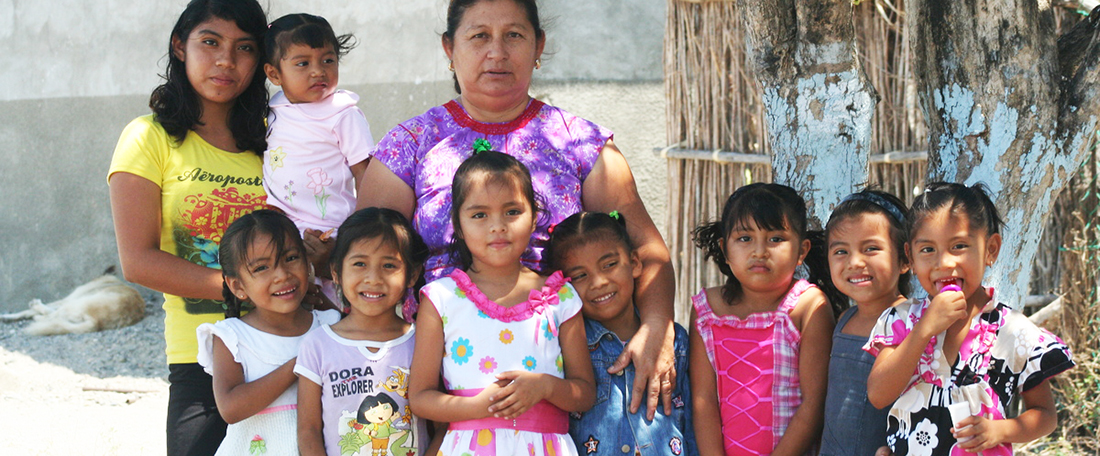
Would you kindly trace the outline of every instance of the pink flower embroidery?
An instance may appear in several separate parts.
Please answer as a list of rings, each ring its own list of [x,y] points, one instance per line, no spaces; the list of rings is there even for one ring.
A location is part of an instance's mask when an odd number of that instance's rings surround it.
[[[320,167],[309,170],[307,173],[311,180],[307,185],[307,187],[313,190],[316,195],[321,195],[326,187],[332,184],[332,180]]]
[[[319,167],[309,170],[307,173],[311,180],[306,187],[314,190],[316,204],[322,219],[325,219],[327,211],[327,200],[330,195],[325,192],[325,187],[332,184],[332,179]]]

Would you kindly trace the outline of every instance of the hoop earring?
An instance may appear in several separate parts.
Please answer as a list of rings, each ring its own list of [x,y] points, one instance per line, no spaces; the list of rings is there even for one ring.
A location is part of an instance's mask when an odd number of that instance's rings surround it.
[[[536,70],[541,68],[541,59],[536,59],[535,64],[535,68]]]
[[[453,73],[455,70],[453,63],[453,60],[449,62],[448,67],[447,67],[449,71]]]

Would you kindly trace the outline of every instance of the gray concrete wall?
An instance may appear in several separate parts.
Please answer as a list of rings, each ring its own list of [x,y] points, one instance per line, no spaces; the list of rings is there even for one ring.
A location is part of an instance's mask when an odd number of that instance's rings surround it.
[[[0,301],[0,312],[22,309],[30,298],[57,299],[118,261],[105,177],[117,136],[128,121],[147,112],[148,94],[160,81],[169,30],[186,2],[181,0],[163,2],[59,0],[47,7],[34,2],[0,1],[0,64],[6,69],[0,73]],[[635,173],[644,201],[660,227],[665,223],[665,163],[653,156],[652,148],[664,146],[664,103],[661,62],[665,2],[661,0],[601,0],[594,2],[544,0],[539,4],[549,23],[547,52],[542,69],[536,72],[532,95],[611,128]],[[340,86],[361,94],[361,105],[377,138],[397,123],[455,96],[438,36],[443,31],[446,0],[364,1],[263,1],[272,19],[290,12],[308,12],[329,18],[337,32],[356,33],[360,45],[342,61]]]

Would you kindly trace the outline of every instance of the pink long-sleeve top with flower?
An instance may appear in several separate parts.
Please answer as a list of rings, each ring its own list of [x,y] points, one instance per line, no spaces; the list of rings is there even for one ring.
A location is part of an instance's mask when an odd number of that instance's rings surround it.
[[[950,430],[953,425],[947,405],[961,402],[968,403],[971,415],[982,415],[989,419],[1005,419],[1005,410],[1013,397],[1074,366],[1068,346],[1055,335],[1034,325],[1027,317],[1004,304],[991,299],[979,315],[974,318],[954,363],[950,363],[943,349],[944,333],[934,336],[925,349],[907,387],[890,409],[887,424],[887,442],[895,454],[932,455],[970,455],[957,447]],[[880,317],[864,349],[876,357],[881,348],[897,346],[909,335],[929,305],[929,300],[907,301],[886,311]],[[982,452],[987,456],[1012,454],[1011,444],[1005,444]]]
[[[482,123],[471,118],[458,102],[452,101],[434,108],[395,127],[382,138],[373,153],[373,158],[387,167],[414,191],[416,202],[413,223],[432,251],[424,271],[428,282],[445,276],[455,267],[446,251],[453,234],[450,215],[452,179],[459,165],[472,154],[472,145],[476,139],[487,139],[493,149],[514,156],[530,170],[535,191],[541,198],[545,215],[539,217],[529,250],[523,256],[524,265],[540,271],[542,252],[549,238],[548,227],[582,210],[582,186],[612,133],[598,125],[533,99],[517,119],[504,123]]]
[[[271,98],[270,104],[268,150],[264,152],[263,180],[269,204],[282,210],[302,230],[309,228],[324,231],[337,228],[356,208],[356,183],[350,167],[367,159],[374,144],[367,121],[357,105],[359,97],[352,92],[338,90],[330,96],[313,103],[291,103],[281,91]]]

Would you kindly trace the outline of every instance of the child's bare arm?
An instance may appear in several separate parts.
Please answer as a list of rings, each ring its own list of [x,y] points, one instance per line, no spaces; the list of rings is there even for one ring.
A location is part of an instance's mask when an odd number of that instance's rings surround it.
[[[800,326],[801,338],[799,357],[799,378],[802,401],[791,418],[785,433],[780,439],[772,455],[803,455],[820,440],[824,419],[825,396],[827,388],[828,366],[832,341],[832,334],[835,323],[831,308],[820,290],[812,289],[803,294],[792,315]]]
[[[1038,439],[1052,432],[1058,424],[1054,398],[1048,381],[1044,381],[1040,384],[1020,394],[1027,409],[1014,419],[992,420],[977,416],[967,418],[961,422],[954,432],[956,438],[962,440],[968,437],[973,437],[969,441],[958,443],[959,447],[974,453],[992,448],[1004,443],[1023,443]]]
[[[439,422],[451,422],[478,419],[491,416],[489,410],[490,402],[488,398],[499,390],[499,385],[491,384],[475,397],[462,397],[444,393],[440,389],[439,381],[444,351],[444,338],[442,320],[434,304],[424,295],[417,317],[416,343],[410,375],[408,395],[411,409],[414,414],[422,418]]]
[[[254,415],[269,405],[280,395],[297,381],[297,376],[293,373],[296,357],[270,373],[252,382],[245,382],[242,366],[235,361],[231,353],[219,337],[213,336],[213,390],[218,410],[225,421],[230,424],[238,422]]]
[[[695,325],[696,314],[693,309],[691,317],[691,324],[689,332],[689,358],[690,381],[692,393],[693,423],[696,443],[700,456],[721,456],[725,455],[721,426],[721,420],[718,405],[717,382],[714,370],[706,353],[704,342]]]
[[[360,188],[363,182],[363,178],[368,164],[370,162],[370,158],[367,159],[355,164],[350,166],[350,170],[355,182],[356,189]]]
[[[880,350],[868,379],[867,389],[870,403],[877,408],[884,408],[892,404],[902,393],[908,385],[921,357],[931,338],[945,331],[955,322],[967,316],[965,294],[955,291],[945,291],[936,296],[912,330],[897,347],[885,347]]]
[[[490,409],[496,417],[512,420],[543,399],[568,412],[582,412],[590,409],[595,399],[594,375],[587,346],[582,317],[579,313],[559,326],[559,336],[562,352],[565,378],[522,371],[510,371],[499,374],[498,379],[510,382],[489,399],[494,402]]]
[[[298,387],[297,430],[299,450],[302,456],[325,456],[323,437],[323,427],[321,397],[321,385],[317,384],[312,381],[306,379],[299,381]]]

